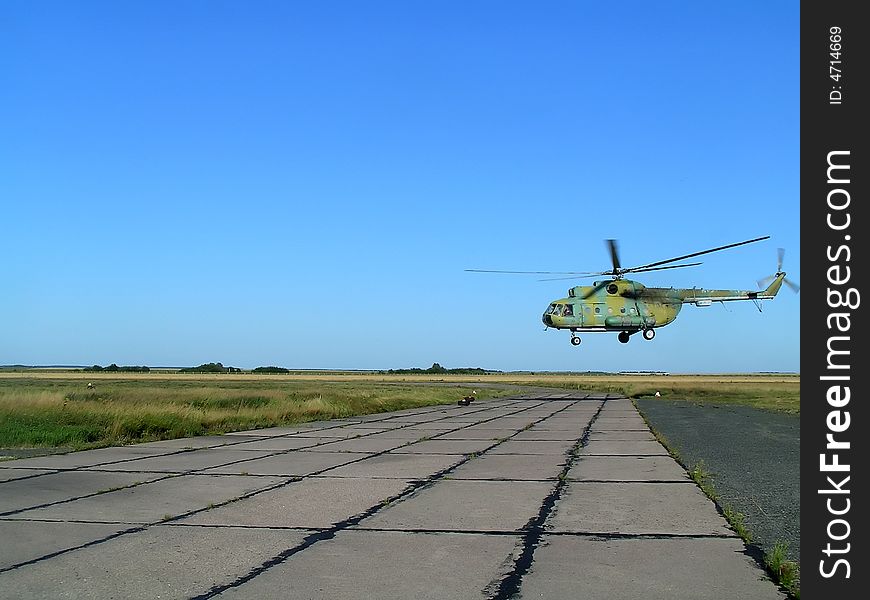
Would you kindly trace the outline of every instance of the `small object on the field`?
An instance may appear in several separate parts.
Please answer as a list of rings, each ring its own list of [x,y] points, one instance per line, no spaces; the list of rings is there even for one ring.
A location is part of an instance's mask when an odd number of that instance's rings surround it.
[[[87,385],[87,389],[94,389],[94,384],[89,382]]]
[[[474,397],[470,395],[469,395],[458,401],[458,405],[468,406],[474,399]]]
[[[661,393],[658,391],[655,392],[655,397],[661,397]]]

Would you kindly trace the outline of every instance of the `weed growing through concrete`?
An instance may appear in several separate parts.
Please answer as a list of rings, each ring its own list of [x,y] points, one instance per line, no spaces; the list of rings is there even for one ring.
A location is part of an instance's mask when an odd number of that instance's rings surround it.
[[[745,526],[745,516],[738,511],[734,510],[731,506],[726,504],[723,508],[723,515],[735,531],[745,542],[750,543],[752,540],[751,534]]]
[[[765,564],[774,576],[778,583],[784,587],[792,596],[799,599],[800,595],[799,588],[799,579],[800,575],[798,565],[793,561],[787,559],[788,544],[779,541],[770,552],[765,555]]]
[[[689,472],[690,477],[701,489],[707,496],[714,500],[718,498],[712,483],[712,474],[708,471],[704,462],[700,460]]]

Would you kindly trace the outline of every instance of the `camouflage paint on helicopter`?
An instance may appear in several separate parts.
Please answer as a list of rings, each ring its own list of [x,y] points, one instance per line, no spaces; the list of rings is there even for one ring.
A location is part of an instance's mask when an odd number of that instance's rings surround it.
[[[768,239],[765,236],[634,267],[624,268],[620,263],[616,240],[607,240],[612,262],[612,270],[599,272],[500,271],[472,269],[466,271],[496,273],[523,273],[568,275],[572,278],[606,274],[612,279],[595,281],[592,286],[576,286],[568,289],[568,297],[553,301],[541,317],[547,328],[568,329],[571,333],[571,344],[580,345],[580,339],[575,332],[618,332],[619,342],[628,343],[630,336],[641,330],[645,339],[652,340],[655,336],[655,329],[675,321],[684,303],[699,306],[709,306],[714,302],[753,300],[760,309],[759,300],[774,299],[784,282],[796,292],[800,287],[786,279],[781,267],[785,250],[779,249],[777,272],[769,277],[770,283],[764,290],[752,291],[718,289],[714,290],[694,288],[649,288],[636,281],[624,279],[625,274],[696,266],[702,263],[667,264],[673,262]],[[766,283],[759,280],[760,287]]]
[[[623,279],[594,282],[592,286],[576,286],[568,289],[568,297],[553,301],[541,317],[544,325],[557,329],[569,329],[572,334],[572,343],[578,345],[580,338],[573,333],[606,331],[619,332],[618,341],[626,343],[632,334],[642,331],[645,339],[651,340],[655,335],[654,329],[669,324],[675,320],[684,304],[694,304],[698,306],[709,306],[714,302],[745,300],[762,300],[774,298],[781,287],[786,274],[780,272],[766,289],[758,291],[726,290],[711,290],[695,288],[652,288],[635,281]]]

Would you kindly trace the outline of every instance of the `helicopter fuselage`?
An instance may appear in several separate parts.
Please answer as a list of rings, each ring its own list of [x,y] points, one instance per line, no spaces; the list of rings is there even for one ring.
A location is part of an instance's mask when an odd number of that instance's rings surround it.
[[[654,329],[667,325],[676,319],[684,303],[700,306],[709,306],[714,302],[772,299],[782,285],[786,273],[778,273],[774,280],[765,290],[755,291],[689,288],[652,288],[635,281],[624,279],[594,282],[592,286],[578,286],[568,289],[568,296],[551,302],[541,317],[544,325],[557,329],[568,329],[572,332],[621,332],[620,341],[628,341],[628,336],[642,330],[646,339],[654,337]]]

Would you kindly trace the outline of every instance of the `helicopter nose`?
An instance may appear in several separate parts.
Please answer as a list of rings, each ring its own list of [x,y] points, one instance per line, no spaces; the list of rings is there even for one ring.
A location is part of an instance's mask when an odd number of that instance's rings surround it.
[[[544,313],[542,316],[542,320],[544,324],[548,326],[552,326],[552,318],[550,314]]]

